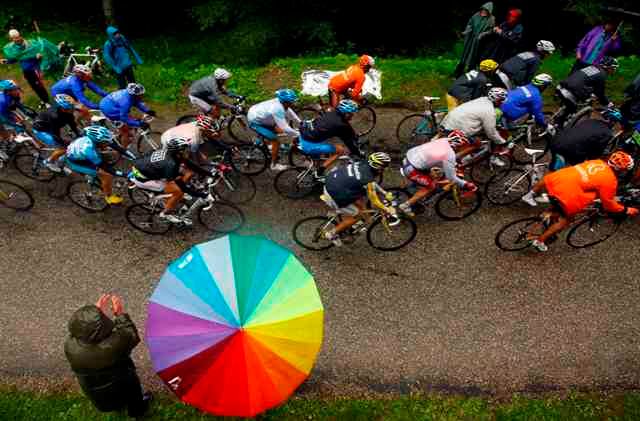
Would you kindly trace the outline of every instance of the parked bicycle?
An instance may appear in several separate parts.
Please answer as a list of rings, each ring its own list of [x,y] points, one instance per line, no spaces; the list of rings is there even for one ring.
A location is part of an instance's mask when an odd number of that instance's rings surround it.
[[[92,71],[94,75],[98,75],[102,73],[104,69],[104,67],[100,59],[101,49],[88,46],[84,49],[84,53],[76,53],[74,46],[64,41],[58,44],[58,48],[60,56],[65,62],[63,70],[63,76],[65,77],[70,75],[74,66],[81,64],[88,66]]]
[[[424,96],[425,106],[425,111],[421,113],[417,113],[406,116],[401,120],[396,129],[396,137],[400,145],[401,152],[403,156],[410,148],[429,141],[436,135],[441,122],[447,114],[447,108],[442,108],[434,109],[434,102],[439,101],[441,97],[436,97]]]

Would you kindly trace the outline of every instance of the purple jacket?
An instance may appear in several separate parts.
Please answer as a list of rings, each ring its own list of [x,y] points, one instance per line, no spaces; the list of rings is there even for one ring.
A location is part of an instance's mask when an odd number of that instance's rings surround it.
[[[581,61],[586,62],[587,59],[591,54],[596,46],[597,41],[604,31],[604,26],[597,26],[588,33],[580,42],[577,49],[581,56]],[[610,37],[605,41],[602,49],[593,62],[588,64],[599,64],[604,56],[610,55],[621,48],[620,36],[614,42]]]

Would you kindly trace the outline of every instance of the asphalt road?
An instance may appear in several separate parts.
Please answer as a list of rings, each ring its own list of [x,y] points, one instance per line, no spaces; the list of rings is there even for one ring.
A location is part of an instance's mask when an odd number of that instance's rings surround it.
[[[638,223],[627,222],[620,233],[603,245],[583,251],[573,250],[562,241],[555,243],[548,254],[500,252],[493,244],[494,235],[506,222],[534,212],[520,205],[500,209],[486,204],[477,214],[462,222],[443,222],[434,214],[419,216],[419,235],[409,247],[397,253],[380,253],[370,248],[363,237],[352,246],[320,253],[305,252],[294,244],[289,233],[295,220],[324,212],[317,199],[299,202],[285,201],[273,191],[271,174],[258,177],[259,192],[253,203],[243,207],[249,219],[243,233],[260,233],[294,250],[315,276],[325,308],[325,340],[315,370],[299,393],[343,394],[429,390],[497,394],[526,390],[640,388],[640,348]],[[103,214],[88,214],[67,201],[47,198],[47,186],[19,177],[13,169],[0,176],[18,180],[36,196],[36,207],[24,215],[0,209],[0,298],[0,371],[4,380],[39,387],[74,384],[63,353],[67,319],[76,308],[95,301],[103,291],[123,295],[129,313],[143,331],[147,299],[167,264],[194,244],[208,238],[202,229],[159,237],[147,236],[130,228],[124,219],[124,209],[110,209]],[[390,140],[403,110],[383,110],[372,138],[378,145]],[[148,386],[162,388],[152,371],[144,344],[135,350],[135,358]]]

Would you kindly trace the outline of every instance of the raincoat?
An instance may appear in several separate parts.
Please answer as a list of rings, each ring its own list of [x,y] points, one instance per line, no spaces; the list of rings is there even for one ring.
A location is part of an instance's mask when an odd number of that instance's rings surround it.
[[[113,69],[115,73],[120,74],[125,70],[133,65],[130,54],[132,54],[138,64],[142,64],[143,62],[139,55],[124,36],[117,38],[114,35],[120,31],[113,26],[109,26],[106,31],[108,38],[104,45],[103,54],[105,62]]]
[[[610,56],[621,48],[621,41],[619,36],[616,40],[611,39],[612,34],[606,34],[603,26],[597,26],[590,31],[581,41],[576,49],[580,54],[582,62],[586,64],[599,64],[604,56]]]
[[[53,69],[60,64],[59,52],[57,46],[42,37],[35,39],[29,39],[22,45],[11,42],[7,44],[3,47],[3,56],[11,63],[19,62],[23,71],[38,70],[38,66],[45,72]],[[35,57],[39,54],[43,55],[40,61]]]
[[[481,37],[492,31],[495,24],[495,17],[492,15],[493,11],[493,2],[487,2],[480,8],[489,11],[489,16],[484,17],[480,15],[480,12],[475,13],[469,20],[463,34],[465,36],[463,53],[460,62],[460,73],[464,73],[465,69],[471,69],[475,68],[478,61],[478,49]]]

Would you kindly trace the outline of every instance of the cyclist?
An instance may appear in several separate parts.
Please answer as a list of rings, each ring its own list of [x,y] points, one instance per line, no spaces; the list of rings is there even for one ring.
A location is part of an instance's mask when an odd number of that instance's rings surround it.
[[[457,79],[449,90],[446,97],[449,113],[461,104],[480,97],[486,95],[490,82],[495,72],[498,67],[498,63],[490,59],[481,61],[479,66],[479,70],[472,70],[461,76]]]
[[[217,119],[220,115],[221,108],[234,110],[238,110],[236,106],[231,104],[225,103],[220,96],[225,95],[229,97],[242,99],[244,97],[229,92],[226,87],[226,82],[231,78],[232,74],[227,70],[223,68],[217,68],[212,75],[199,79],[191,84],[188,95],[190,102],[199,109],[203,114],[209,114]]]
[[[84,93],[86,87],[102,98],[109,94],[92,81],[92,71],[88,66],[80,64],[74,66],[72,70],[72,75],[65,77],[54,84],[51,89],[52,96],[63,94],[69,95],[88,109],[98,109],[99,105],[93,102],[86,97]]]
[[[553,42],[542,40],[537,43],[537,51],[531,51],[523,52],[509,59],[500,65],[499,71],[497,74],[498,78],[507,90],[511,90],[520,86],[528,85],[532,80],[539,68],[543,60],[555,52],[555,47]]]
[[[416,190],[412,197],[399,206],[400,210],[409,215],[414,216],[411,207],[425,197],[431,194],[442,181],[449,181],[468,191],[477,191],[476,185],[459,177],[456,170],[456,153],[453,148],[461,148],[469,144],[463,132],[457,130],[450,133],[447,138],[436,139],[410,149],[403,160],[402,175],[410,181],[409,190]]]
[[[374,67],[375,63],[374,58],[368,55],[362,55],[359,59],[357,64],[352,65],[345,70],[332,76],[329,82],[330,107],[335,108],[338,104],[342,97],[348,94],[351,99],[361,104],[363,99],[362,96],[362,90],[365,80],[365,75]]]
[[[547,74],[543,73],[534,77],[531,83],[527,85],[519,87],[509,92],[506,101],[499,107],[502,111],[506,127],[508,127],[514,122],[528,116],[532,116],[539,127],[546,128],[552,135],[555,131],[555,128],[546,122],[543,110],[543,99],[542,94],[546,88],[553,83],[552,77]]]
[[[136,160],[129,175],[129,179],[137,186],[144,189],[157,192],[164,192],[172,196],[166,201],[164,210],[158,216],[173,223],[183,223],[190,224],[190,220],[178,217],[174,212],[185,193],[203,200],[207,195],[188,187],[187,183],[193,175],[192,171],[207,177],[211,174],[188,159],[190,146],[188,138],[177,137],[167,141],[164,148],[150,153]]]
[[[151,116],[156,116],[155,112],[147,107],[142,101],[143,96],[145,92],[143,85],[136,83],[129,83],[126,88],[113,92],[102,99],[99,106],[101,111],[109,120],[122,123],[120,129],[120,136],[123,147],[127,148],[130,142],[130,138],[129,127],[140,128],[144,130],[149,129],[149,124],[143,120],[131,118],[129,114],[133,107],[137,108],[144,113]]]
[[[199,150],[206,140],[218,140],[221,136],[221,129],[216,120],[209,116],[200,113],[195,122],[191,122],[180,125],[167,130],[161,136],[161,143],[165,148],[172,139],[181,138],[186,139],[189,144],[190,148],[191,157],[201,162],[206,160],[206,156]],[[220,146],[224,148],[226,146],[221,142],[216,142],[216,146]]]
[[[83,129],[86,135],[75,140],[67,147],[66,154],[66,165],[72,170],[78,173],[96,177],[100,180],[102,190],[104,194],[106,202],[111,205],[116,205],[123,202],[123,198],[112,193],[113,175],[122,176],[122,173],[103,161],[100,155],[100,150],[109,147],[114,149],[128,156],[128,152],[115,141],[112,132],[106,128],[101,126],[90,126]]]
[[[67,126],[71,129],[77,138],[83,135],[78,128],[73,114],[77,103],[73,98],[68,95],[62,94],[54,95],[53,101],[54,105],[44,111],[39,113],[34,120],[33,127],[33,133],[36,139],[49,147],[55,147],[54,152],[43,162],[51,171],[58,172],[62,171],[58,164],[58,159],[64,155],[69,142],[64,140],[61,133],[62,129]]]
[[[556,93],[566,110],[557,117],[556,123],[559,127],[563,127],[565,120],[567,116],[576,112],[579,103],[586,101],[594,94],[602,106],[609,107],[615,106],[605,94],[607,78],[617,70],[619,66],[618,60],[611,57],[604,57],[600,63],[596,65],[592,65],[575,72],[559,84]]]
[[[14,111],[18,109],[30,116],[34,116],[33,112],[24,105],[21,101],[21,88],[12,80],[0,80],[0,128],[2,131],[11,130],[20,133],[24,132],[24,127],[15,114]]]
[[[343,216],[342,222],[332,229],[325,233],[325,239],[332,241],[337,247],[342,245],[339,234],[351,227],[366,208],[366,198],[368,197],[373,206],[391,214],[396,215],[396,208],[385,206],[378,197],[378,193],[383,194],[387,200],[391,200],[394,196],[382,189],[374,180],[389,166],[391,159],[389,155],[383,152],[376,152],[369,155],[367,162],[363,160],[358,160],[348,165],[337,168],[327,176],[323,193],[320,198],[331,208]]]
[[[350,122],[353,116],[358,110],[358,105],[354,100],[340,100],[340,102],[335,110],[324,113],[317,118],[311,121],[305,121],[301,127],[299,141],[299,146],[303,153],[313,156],[322,155],[329,155],[329,158],[323,162],[318,172],[319,176],[334,163],[339,156],[346,154],[347,150],[353,155],[359,157],[360,152],[357,146],[358,139],[357,135]],[[329,142],[332,137],[338,137],[343,141],[347,148],[341,145],[336,145]]]
[[[279,134],[297,138],[300,134],[298,130],[291,128],[287,121],[287,117],[300,124],[301,120],[291,107],[298,99],[296,92],[291,89],[281,89],[275,92],[276,98],[253,105],[248,111],[247,117],[249,123],[249,127],[265,139],[270,146],[272,159],[271,170],[276,171],[281,171],[288,168],[286,165],[278,163],[280,143],[278,139]]]
[[[566,129],[553,139],[550,146],[552,158],[549,168],[553,171],[569,166],[576,165],[585,161],[599,158],[603,156],[616,132],[621,131],[623,118],[621,112],[615,108],[608,108],[600,112],[593,112],[590,118],[579,122],[573,127]]]
[[[566,228],[575,217],[599,198],[605,211],[612,213],[623,214],[634,217],[639,212],[637,208],[626,207],[619,203],[615,197],[618,185],[617,178],[634,167],[634,160],[630,155],[624,152],[619,151],[613,153],[608,160],[591,160],[575,166],[565,168],[547,175],[534,187],[533,194],[540,194],[546,189],[552,207],[550,212],[547,216],[552,223],[540,237],[532,239],[532,246],[541,252],[548,251],[546,241]]]

